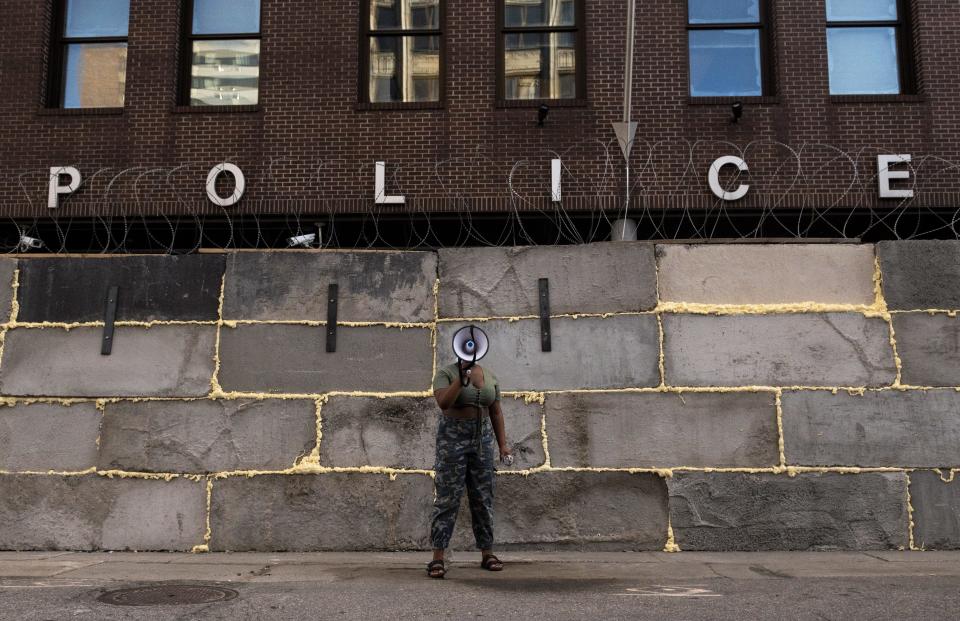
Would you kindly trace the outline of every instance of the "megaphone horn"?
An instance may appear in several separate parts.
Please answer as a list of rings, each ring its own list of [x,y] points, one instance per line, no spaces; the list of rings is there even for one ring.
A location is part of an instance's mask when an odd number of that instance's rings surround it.
[[[458,359],[469,362],[476,362],[483,358],[487,353],[489,349],[489,341],[485,332],[480,328],[473,325],[469,325],[460,329],[454,334],[452,343],[454,352]]]

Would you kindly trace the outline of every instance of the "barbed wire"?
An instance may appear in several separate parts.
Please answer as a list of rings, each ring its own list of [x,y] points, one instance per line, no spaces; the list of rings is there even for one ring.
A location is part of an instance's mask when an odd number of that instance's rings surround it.
[[[388,193],[407,197],[406,206],[377,204],[371,195],[373,162],[334,158],[304,164],[289,157],[276,157],[249,168],[248,195],[236,208],[218,207],[206,201],[205,180],[211,162],[189,161],[170,166],[101,167],[86,172],[77,192],[61,196],[58,210],[46,207],[50,169],[0,172],[0,191],[11,195],[0,224],[0,252],[9,254],[31,250],[49,253],[86,252],[103,254],[136,252],[189,253],[203,249],[272,248],[291,246],[291,239],[317,234],[313,247],[415,249],[471,245],[490,246],[588,243],[608,239],[616,221],[628,215],[636,224],[640,239],[663,240],[862,238],[879,239],[960,238],[960,162],[938,155],[919,155],[897,165],[910,176],[897,187],[912,190],[913,197],[880,201],[878,195],[877,155],[899,152],[886,147],[864,146],[852,151],[824,143],[789,144],[762,139],[742,145],[718,140],[636,141],[630,160],[629,205],[620,149],[615,140],[576,143],[561,151],[549,149],[510,162],[481,151],[427,162],[389,163]],[[727,202],[710,193],[706,175],[718,154],[736,155],[750,164],[746,173],[729,166],[720,172],[721,185],[728,191],[749,183],[751,191],[743,201]],[[560,159],[563,200],[552,203],[549,160]],[[331,201],[364,207],[353,212],[329,207]],[[244,161],[237,154],[223,156],[222,162]],[[328,208],[317,209],[319,195]],[[359,180],[344,188],[343,179]]]

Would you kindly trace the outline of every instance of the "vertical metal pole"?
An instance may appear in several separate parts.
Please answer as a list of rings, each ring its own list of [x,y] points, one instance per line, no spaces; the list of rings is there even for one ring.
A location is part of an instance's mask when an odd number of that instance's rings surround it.
[[[631,198],[630,161],[631,150],[637,127],[637,123],[631,120],[632,96],[632,90],[634,67],[635,18],[636,0],[626,0],[627,4],[625,53],[624,62],[625,67],[623,111],[622,121],[612,123],[617,138],[625,161],[625,203],[623,217],[614,223],[611,238],[615,240],[634,240],[636,227],[629,218],[629,211]],[[627,234],[628,226],[633,233]],[[617,226],[622,228],[618,233]]]
[[[636,0],[627,0],[627,13],[625,59],[624,101],[623,122],[626,127],[630,127],[631,121],[632,95],[635,29],[635,8]],[[630,165],[629,156],[630,150],[628,149],[625,155],[625,211],[624,220],[627,220],[630,206]]]
[[[625,61],[625,68],[623,122],[628,124],[631,120],[631,110],[633,67],[634,55],[635,21],[635,4],[636,0],[627,0],[628,4],[627,11],[626,38]]]

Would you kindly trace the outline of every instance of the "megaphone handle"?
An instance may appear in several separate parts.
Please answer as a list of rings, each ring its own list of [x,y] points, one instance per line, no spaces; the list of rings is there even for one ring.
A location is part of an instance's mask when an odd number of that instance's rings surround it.
[[[458,361],[458,369],[460,377],[461,386],[465,387],[469,385],[469,376],[464,372],[474,366],[475,362],[471,362],[465,369]]]

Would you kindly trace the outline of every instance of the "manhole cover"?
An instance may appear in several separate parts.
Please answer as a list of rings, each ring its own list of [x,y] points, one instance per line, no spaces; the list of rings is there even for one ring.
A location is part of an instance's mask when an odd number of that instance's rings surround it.
[[[122,589],[106,592],[96,599],[103,603],[121,606],[146,606],[202,604],[220,602],[231,600],[237,597],[238,593],[234,590],[212,586],[175,585],[154,586]]]

